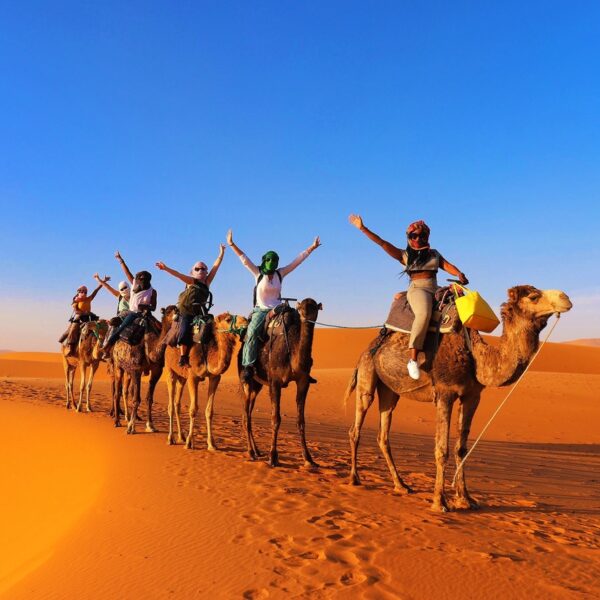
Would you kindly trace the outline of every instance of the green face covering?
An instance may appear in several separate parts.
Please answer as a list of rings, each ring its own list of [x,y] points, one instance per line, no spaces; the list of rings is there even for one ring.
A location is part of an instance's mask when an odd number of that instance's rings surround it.
[[[277,270],[279,262],[279,257],[277,253],[273,251],[269,251],[263,255],[262,260],[260,267],[261,273],[268,275],[272,274]]]

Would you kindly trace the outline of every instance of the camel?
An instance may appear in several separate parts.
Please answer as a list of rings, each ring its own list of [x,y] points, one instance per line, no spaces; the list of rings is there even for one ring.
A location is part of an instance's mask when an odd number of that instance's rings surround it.
[[[254,377],[249,383],[241,382],[244,400],[242,425],[246,436],[248,457],[254,461],[260,454],[253,436],[251,418],[256,398],[264,385],[269,385],[272,413],[272,438],[268,464],[273,467],[280,466],[277,448],[277,438],[281,421],[280,410],[281,389],[287,387],[292,380],[296,383],[297,424],[305,467],[318,467],[307,447],[305,435],[305,424],[304,411],[306,399],[310,384],[310,372],[312,365],[312,347],[315,321],[323,305],[310,298],[298,302],[297,309],[284,312],[281,317],[288,332],[275,335],[271,332],[269,338],[261,347],[254,369]],[[241,372],[242,347],[238,355],[238,368]]]
[[[65,385],[67,398],[66,405],[67,410],[73,405],[75,411],[80,412],[83,399],[84,387],[86,398],[86,412],[91,412],[90,397],[94,376],[100,361],[99,353],[108,329],[108,322],[104,320],[94,321],[83,325],[76,353],[67,355],[69,347],[65,345],[61,345],[63,367],[65,374]],[[79,364],[80,370],[80,382],[79,399],[76,405],[73,396],[74,374]]]
[[[446,512],[449,508],[444,487],[445,471],[449,450],[449,428],[454,403],[458,398],[458,437],[455,447],[455,458],[457,466],[466,454],[470,427],[484,387],[510,385],[522,374],[539,345],[539,335],[552,314],[559,314],[571,310],[572,304],[565,292],[557,290],[541,290],[529,285],[519,285],[508,290],[508,300],[501,306],[502,332],[498,345],[488,345],[476,331],[471,331],[472,351],[468,349],[462,324],[458,322],[453,332],[441,335],[438,349],[434,357],[431,348],[426,348],[426,357],[420,380],[415,381],[409,378],[406,368],[408,356],[408,334],[392,331],[382,340],[375,340],[361,356],[346,392],[346,400],[356,388],[356,404],[355,421],[349,432],[351,452],[350,485],[360,485],[357,464],[357,453],[361,428],[376,391],[379,399],[380,423],[378,443],[393,479],[395,492],[408,493],[412,491],[399,476],[391,452],[389,433],[393,411],[400,395],[417,400],[425,395],[434,401],[437,410],[435,441],[436,475],[432,507],[433,511]],[[478,504],[469,494],[466,486],[464,468],[460,467],[456,475],[454,508],[477,508]]]
[[[125,407],[125,417],[127,421],[126,434],[136,434],[135,424],[138,418],[137,412],[141,401],[141,382],[142,374],[151,373],[145,399],[147,406],[146,432],[156,432],[152,418],[152,407],[155,388],[162,374],[164,362],[162,355],[156,359],[154,351],[158,341],[159,335],[151,330],[146,332],[143,339],[140,343],[132,345],[120,339],[116,341],[111,351],[111,356],[114,380],[113,385],[113,404],[111,413],[114,419],[115,427],[121,427],[120,418],[121,414],[120,400],[122,396]],[[129,398],[133,399],[132,406],[129,413],[127,407]]]
[[[214,321],[209,322],[210,331],[207,343],[194,343],[189,354],[190,367],[182,367],[178,365],[180,354],[176,347],[167,346],[165,350],[165,366],[167,373],[169,427],[168,444],[172,445],[174,441],[173,420],[177,425],[177,441],[184,444],[184,438],[181,427],[181,398],[184,384],[186,381],[190,398],[189,415],[190,422],[188,434],[185,439],[185,449],[193,449],[195,421],[198,410],[198,383],[208,377],[208,395],[205,413],[207,429],[207,447],[209,451],[217,451],[212,431],[213,408],[215,395],[222,375],[230,366],[236,337],[247,328],[248,322],[244,317],[224,313],[215,317]],[[162,324],[161,340],[167,335],[177,311],[175,306],[170,306],[164,309]]]

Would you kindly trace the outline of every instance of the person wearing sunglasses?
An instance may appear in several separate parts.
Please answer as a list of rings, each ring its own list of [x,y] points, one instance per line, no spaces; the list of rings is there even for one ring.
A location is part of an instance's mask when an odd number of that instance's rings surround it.
[[[124,317],[129,311],[129,302],[131,290],[127,281],[121,281],[118,285],[118,289],[113,288],[108,282],[112,279],[108,276],[105,276],[104,279],[100,278],[98,272],[94,276],[95,280],[110,293],[118,299],[117,310],[117,316]]]
[[[258,335],[269,312],[282,304],[281,296],[282,280],[297,267],[317,248],[321,245],[319,237],[315,238],[312,245],[302,252],[289,264],[279,269],[279,255],[273,251],[266,252],[263,256],[260,266],[256,266],[240,249],[234,242],[232,230],[229,230],[227,236],[228,245],[232,248],[243,264],[255,278],[253,309],[244,341],[241,378],[246,382],[251,381],[254,375],[254,366],[258,353]],[[311,378],[311,383],[316,381]]]
[[[98,317],[91,312],[91,304],[102,286],[100,284],[88,297],[88,289],[84,284],[77,289],[76,295],[72,299],[73,316],[69,319],[70,323],[68,328],[59,339],[59,343],[63,343],[68,347],[64,355],[69,356],[75,354],[79,339],[80,327],[80,323],[92,320],[97,320]]]
[[[179,332],[177,338],[177,343],[180,349],[179,367],[189,366],[189,354],[192,343],[192,327],[193,321],[196,316],[208,314],[208,306],[211,296],[209,288],[216,275],[224,257],[225,245],[221,243],[218,256],[209,272],[206,264],[201,261],[194,263],[189,275],[183,274],[169,267],[165,263],[160,261],[156,263],[157,268],[170,274],[186,284],[186,288],[179,296],[177,306],[179,314]]]
[[[409,342],[409,348],[410,358],[407,364],[407,369],[411,379],[419,379],[420,373],[417,361],[418,354],[423,348],[433,307],[434,296],[437,289],[437,272],[440,268],[452,275],[456,276],[463,285],[468,284],[468,279],[456,266],[445,260],[439,252],[431,248],[429,243],[430,229],[425,222],[421,220],[411,223],[406,230],[407,242],[406,249],[402,249],[381,238],[365,226],[360,215],[349,215],[349,222],[362,232],[371,240],[383,248],[385,252],[405,266],[404,273],[408,274],[410,283],[407,293],[407,299],[415,317],[412,325]]]
[[[132,287],[128,301],[129,307],[127,311],[122,314],[122,321],[120,325],[106,337],[104,345],[104,358],[108,355],[112,346],[120,336],[121,332],[133,322],[137,318],[145,312],[150,312],[156,310],[157,302],[157,292],[151,285],[152,274],[147,271],[139,271],[134,277],[118,250],[115,255],[127,279]]]

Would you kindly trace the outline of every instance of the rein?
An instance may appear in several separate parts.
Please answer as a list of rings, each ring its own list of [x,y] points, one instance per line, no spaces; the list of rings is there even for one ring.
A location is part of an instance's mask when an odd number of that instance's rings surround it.
[[[235,335],[241,336],[243,332],[247,331],[247,326],[243,326],[237,327],[237,315],[232,315],[232,319],[228,329],[218,329],[217,332],[220,333],[232,333]]]

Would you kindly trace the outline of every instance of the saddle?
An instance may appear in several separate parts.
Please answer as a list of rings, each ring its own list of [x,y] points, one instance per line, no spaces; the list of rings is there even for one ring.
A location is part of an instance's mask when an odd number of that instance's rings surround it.
[[[285,325],[284,315],[287,313],[292,313],[296,310],[286,304],[282,304],[271,310],[267,315],[264,322],[262,331],[258,337],[263,342],[270,338],[284,333]]]
[[[152,314],[148,314],[138,317],[120,333],[119,338],[127,343],[131,345],[138,345],[143,340],[145,333],[154,333],[158,335],[160,332],[160,323]]]
[[[192,338],[194,343],[207,344],[210,338],[211,330],[211,325],[214,320],[214,316],[211,314],[202,314],[195,317],[192,323],[192,329],[193,333]]]
[[[459,318],[454,302],[454,296],[449,287],[445,286],[437,289],[433,308],[428,329],[429,333],[448,333],[455,330],[457,322]],[[384,327],[391,330],[406,333],[410,333],[414,319],[414,314],[407,299],[407,293],[402,291],[397,299],[393,301],[388,315],[384,324]]]

